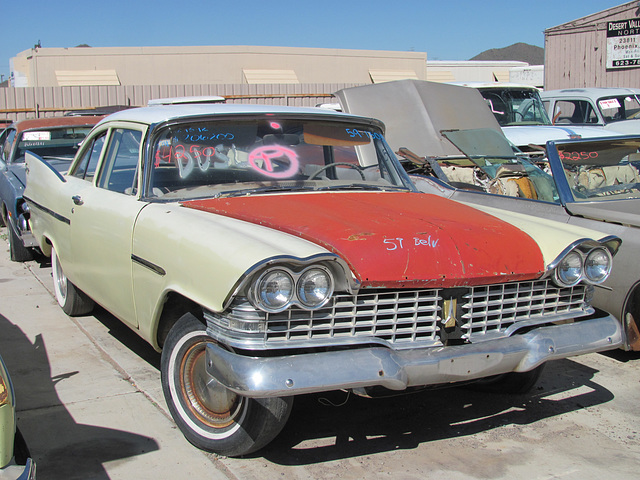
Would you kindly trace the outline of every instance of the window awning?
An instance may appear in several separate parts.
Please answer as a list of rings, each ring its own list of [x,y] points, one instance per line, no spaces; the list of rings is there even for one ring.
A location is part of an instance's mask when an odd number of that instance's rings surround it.
[[[244,76],[248,84],[298,84],[300,83],[294,70],[259,69],[243,69]]]
[[[452,71],[448,70],[434,70],[427,68],[427,81],[431,81],[441,83],[454,82],[456,79]]]
[[[57,80],[59,86],[101,86],[120,85],[120,81],[118,76],[116,70],[83,70],[61,71],[56,70],[55,72]]]
[[[382,83],[391,81],[411,79],[414,80],[418,80],[417,74],[412,70],[369,70],[369,74],[371,79],[373,83]]]

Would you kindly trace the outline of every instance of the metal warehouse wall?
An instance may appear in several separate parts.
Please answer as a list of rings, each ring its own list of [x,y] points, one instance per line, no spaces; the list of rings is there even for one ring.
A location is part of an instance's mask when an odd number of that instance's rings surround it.
[[[636,88],[640,86],[640,67],[611,70],[606,70],[607,44],[607,22],[640,17],[639,1],[634,1],[545,30],[545,83],[544,88],[548,90],[565,88],[596,87],[632,87]]]
[[[329,83],[327,84],[263,84],[259,85],[233,84],[220,85],[126,86],[41,87],[7,88],[0,88],[0,120],[13,121],[28,118],[59,116],[70,110],[79,110],[111,105],[144,106],[152,98],[219,95],[227,98],[227,103],[244,103],[301,106],[312,106],[333,101],[332,93],[340,89],[359,85],[354,83]]]

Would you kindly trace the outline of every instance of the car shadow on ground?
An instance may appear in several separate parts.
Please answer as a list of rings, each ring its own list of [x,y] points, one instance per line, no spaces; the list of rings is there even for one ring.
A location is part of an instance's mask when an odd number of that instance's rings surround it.
[[[250,456],[286,466],[302,466],[403,449],[414,449],[423,444],[445,439],[462,438],[508,425],[527,425],[552,417],[606,403],[614,398],[613,393],[592,380],[597,370],[566,358],[551,362],[546,366],[537,385],[527,394],[515,395],[487,393],[475,390],[470,386],[453,388],[431,389],[384,398],[364,398],[338,391],[296,397],[290,419],[282,432],[270,445]],[[160,354],[128,327],[103,309],[99,308],[94,313],[95,318],[104,325],[112,336],[154,368],[159,370]],[[621,361],[635,358],[637,352],[620,352],[620,354],[607,352],[608,355],[619,356]]]
[[[36,462],[39,475],[43,478],[91,479],[109,479],[108,475],[103,466],[106,462],[124,460],[156,450],[160,447],[154,439],[125,431],[78,423],[61,402],[56,391],[56,385],[77,374],[77,371],[71,371],[52,377],[46,345],[42,335],[38,334],[32,343],[19,327],[0,314],[0,351],[10,372],[16,393],[18,424]]]
[[[297,397],[289,421],[277,439],[257,454],[274,463],[288,466],[307,465],[403,449],[414,449],[423,444],[445,439],[463,438],[509,425],[528,425],[548,418],[605,403],[613,399],[612,393],[592,380],[597,371],[571,360],[558,360],[547,365],[538,384],[527,394],[515,395],[486,393],[463,387],[421,391],[417,393],[387,398],[367,399],[340,392]]]

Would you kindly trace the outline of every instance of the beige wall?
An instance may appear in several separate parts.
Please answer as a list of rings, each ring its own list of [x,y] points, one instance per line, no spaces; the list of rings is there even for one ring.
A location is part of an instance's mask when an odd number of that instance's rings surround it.
[[[31,49],[20,53],[12,59],[13,78],[27,77],[26,85],[14,86],[51,87],[62,86],[61,78],[71,79],[86,85],[182,85],[205,84],[245,84],[249,82],[243,70],[267,70],[275,74],[272,81],[262,81],[262,83],[291,83],[291,76],[298,83],[372,83],[371,72],[386,73],[393,79],[410,78],[426,80],[426,53],[335,49],[244,46],[204,46],[198,47],[50,48]],[[289,82],[282,81],[282,75],[288,76]]]

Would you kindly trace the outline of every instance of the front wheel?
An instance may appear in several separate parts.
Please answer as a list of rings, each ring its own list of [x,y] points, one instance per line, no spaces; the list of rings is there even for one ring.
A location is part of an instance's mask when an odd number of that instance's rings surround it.
[[[85,293],[80,290],[71,282],[67,278],[63,270],[56,252],[53,247],[51,253],[52,273],[54,284],[54,290],[56,299],[59,305],[67,315],[74,316],[86,315],[92,311],[94,307],[94,302]]]
[[[170,411],[176,423],[189,442],[201,449],[231,457],[245,455],[256,451],[268,444],[278,435],[284,426],[292,409],[293,397],[282,397],[255,399],[241,396],[227,389],[206,372],[206,344],[212,340],[206,333],[204,324],[191,314],[185,314],[171,329],[163,347],[161,363],[161,373],[163,392]]]

